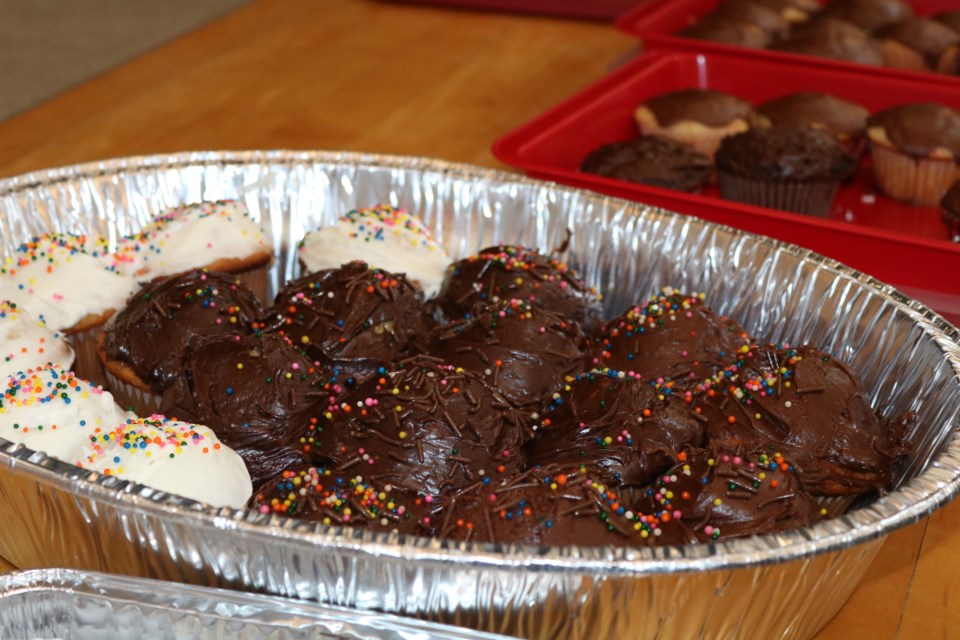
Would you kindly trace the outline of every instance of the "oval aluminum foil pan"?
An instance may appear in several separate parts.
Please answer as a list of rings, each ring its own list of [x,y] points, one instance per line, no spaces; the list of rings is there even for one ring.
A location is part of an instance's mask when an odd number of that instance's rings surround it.
[[[888,416],[911,410],[920,415],[916,450],[896,475],[896,490],[833,521],[779,534],[697,546],[623,550],[586,547],[541,548],[445,542],[333,528],[244,511],[218,510],[113,478],[101,477],[11,444],[0,444],[0,554],[20,567],[64,566],[273,593],[350,607],[410,615],[485,630],[527,637],[809,637],[826,623],[849,596],[889,532],[924,517],[955,496],[960,485],[960,447],[956,435],[960,403],[960,349],[958,331],[932,311],[883,284],[804,249],[638,204],[490,170],[425,159],[339,153],[271,151],[267,152],[206,152],[124,159],[51,170],[0,181],[0,239],[6,253],[30,235],[50,230],[97,232],[113,239],[136,230],[164,207],[206,199],[242,197],[274,241],[278,255],[272,286],[296,274],[295,244],[307,230],[333,222],[344,210],[383,202],[418,212],[456,258],[498,241],[555,249],[573,231],[566,258],[604,292],[608,316],[666,285],[705,292],[712,307],[736,318],[757,338],[814,344],[847,362],[862,375],[875,407]]]
[[[47,638],[109,638],[113,640],[141,640],[155,638],[176,638],[180,640],[219,640],[227,637],[254,640],[509,640],[507,636],[496,635],[390,615],[294,601],[288,599],[158,581],[63,569],[32,570],[0,577],[0,638],[7,640]]]

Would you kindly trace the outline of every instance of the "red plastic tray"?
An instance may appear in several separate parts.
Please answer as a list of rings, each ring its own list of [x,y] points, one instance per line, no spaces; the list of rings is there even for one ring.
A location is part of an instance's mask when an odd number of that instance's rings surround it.
[[[455,8],[476,9],[511,13],[534,14],[595,20],[608,22],[634,7],[644,0],[387,0],[395,3],[414,4],[423,4]]]
[[[872,112],[905,102],[934,101],[960,108],[960,85],[932,83],[916,79],[892,78],[853,69],[826,69],[807,58],[793,63],[728,54],[660,49],[645,53],[549,111],[497,140],[492,152],[504,162],[527,171],[531,175],[639,201],[795,243],[831,257],[889,283],[934,308],[956,324],[960,324],[960,244],[951,242],[938,208],[911,207],[886,198],[875,186],[866,153],[854,182],[841,188],[828,220],[721,200],[714,186],[697,195],[631,183],[580,172],[577,168],[586,154],[601,144],[634,138],[638,135],[632,112],[638,104],[660,93],[690,87],[710,88],[730,92],[756,104],[798,90],[822,91],[859,102]]]
[[[832,68],[872,69],[893,77],[936,79],[944,82],[960,84],[960,77],[928,72],[920,72],[884,67],[874,67],[824,58],[814,58],[805,55],[761,49],[750,49],[719,43],[676,36],[677,32],[693,24],[717,8],[724,0],[647,0],[629,11],[622,13],[615,21],[616,28],[626,33],[641,37],[647,50],[666,46],[673,49],[681,48],[709,52],[736,52],[790,62],[801,60],[817,60],[820,64]],[[919,16],[926,16],[945,11],[960,9],[960,0],[911,0],[911,4]]]

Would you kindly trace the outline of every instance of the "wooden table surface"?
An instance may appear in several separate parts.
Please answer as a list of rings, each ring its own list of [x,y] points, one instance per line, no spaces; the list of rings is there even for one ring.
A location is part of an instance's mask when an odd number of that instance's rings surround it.
[[[113,157],[194,150],[257,149],[335,149],[426,156],[507,169],[490,154],[492,141],[593,81],[635,51],[635,42],[608,25],[559,19],[480,13],[360,0],[259,0],[231,15],[172,42],[7,121],[0,123],[0,176]],[[960,501],[925,520],[891,535],[854,595],[818,639],[960,638]],[[0,572],[10,568],[0,558]]]

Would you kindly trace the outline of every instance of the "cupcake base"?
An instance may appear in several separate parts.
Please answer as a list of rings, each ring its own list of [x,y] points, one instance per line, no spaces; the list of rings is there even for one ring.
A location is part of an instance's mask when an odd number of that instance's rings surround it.
[[[821,217],[828,216],[839,185],[836,181],[780,182],[770,182],[741,177],[721,170],[718,175],[721,196],[726,199],[748,204]]]
[[[159,413],[163,395],[152,391],[145,391],[130,383],[123,381],[104,367],[104,374],[108,388],[116,401],[123,409],[134,412],[137,416],[146,417]]]
[[[871,148],[875,178],[881,189],[889,196],[904,203],[922,206],[936,206],[958,176],[957,165],[953,159],[919,158],[905,154],[881,144],[873,143]]]

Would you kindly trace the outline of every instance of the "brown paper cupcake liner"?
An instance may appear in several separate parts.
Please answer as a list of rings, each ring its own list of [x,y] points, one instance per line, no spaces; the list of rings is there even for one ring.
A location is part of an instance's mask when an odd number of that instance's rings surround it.
[[[838,181],[786,182],[772,182],[745,178],[721,171],[718,174],[721,196],[726,199],[748,204],[827,218],[839,185]]]
[[[269,284],[269,263],[254,268],[233,273],[240,281],[254,293],[263,305],[268,306],[273,302],[268,298]]]
[[[913,157],[882,145],[872,144],[871,149],[873,160],[874,175],[879,186],[889,196],[905,203],[923,206],[934,206],[938,204],[947,190],[958,177],[958,170],[954,159],[937,159]]]
[[[152,391],[148,392],[122,380],[113,374],[108,369],[102,368],[109,389],[115,400],[122,408],[132,411],[141,417],[146,417],[159,412],[163,395]]]
[[[75,360],[72,369],[78,377],[92,382],[97,385],[107,387],[107,379],[97,352],[97,342],[103,326],[97,326],[81,331],[70,333],[67,337],[75,352]]]

